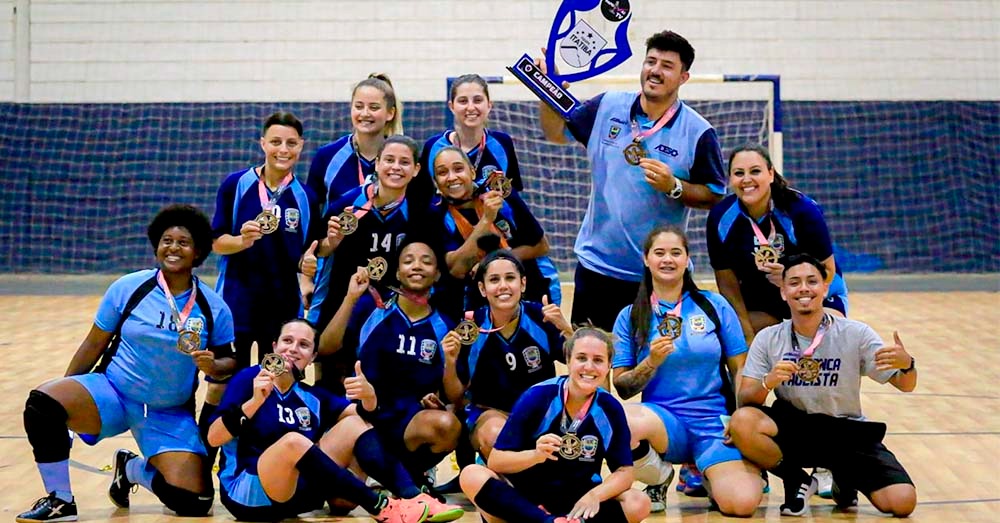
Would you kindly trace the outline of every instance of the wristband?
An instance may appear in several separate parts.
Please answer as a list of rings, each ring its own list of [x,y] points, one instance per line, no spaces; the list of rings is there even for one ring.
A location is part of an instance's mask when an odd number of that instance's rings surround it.
[[[232,408],[227,410],[221,414],[220,418],[226,428],[233,437],[238,437],[243,428],[244,423],[247,421],[247,417],[242,410],[242,406],[235,406]]]
[[[768,392],[773,391],[773,388],[769,387],[766,383],[766,379],[767,375],[766,373],[761,379],[761,384],[764,389]]]

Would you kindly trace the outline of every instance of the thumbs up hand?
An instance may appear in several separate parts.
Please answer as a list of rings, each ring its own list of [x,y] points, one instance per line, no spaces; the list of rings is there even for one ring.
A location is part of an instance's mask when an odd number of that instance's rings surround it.
[[[542,305],[543,321],[550,323],[561,331],[565,337],[572,335],[573,329],[571,325],[566,319],[562,312],[560,306],[550,302],[548,295],[543,295],[542,300]]]
[[[312,279],[316,273],[318,265],[318,260],[315,252],[318,246],[319,241],[313,241],[309,247],[302,256],[300,263],[300,272],[305,276]]]
[[[374,388],[367,379],[362,371],[362,366],[360,361],[355,361],[355,376],[346,378],[344,383],[346,394],[346,398],[350,400],[359,400],[365,411],[372,412],[377,408],[377,397]]]
[[[885,346],[875,352],[875,361],[877,370],[906,369],[910,368],[912,360],[912,356],[908,354],[898,334],[898,331],[894,331],[894,344]]]

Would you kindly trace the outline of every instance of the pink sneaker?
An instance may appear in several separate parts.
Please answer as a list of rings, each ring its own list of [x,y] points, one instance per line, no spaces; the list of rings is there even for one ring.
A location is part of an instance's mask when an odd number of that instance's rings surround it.
[[[407,500],[395,499],[390,498],[387,505],[376,515],[372,515],[372,518],[379,523],[421,523],[425,522],[428,514],[428,507],[422,503],[418,502],[414,499]]]
[[[583,523],[581,519],[577,518],[559,517],[554,520],[554,523]]]
[[[426,521],[434,523],[454,521],[461,518],[464,514],[464,509],[456,505],[450,505],[443,503],[426,493],[422,493],[412,499],[427,506],[428,512]]]

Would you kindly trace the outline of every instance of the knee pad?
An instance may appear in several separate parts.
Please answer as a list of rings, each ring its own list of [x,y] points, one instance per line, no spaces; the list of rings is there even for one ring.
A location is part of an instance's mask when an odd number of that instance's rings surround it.
[[[68,432],[67,423],[68,414],[63,406],[57,401],[46,393],[33,389],[26,400],[23,421],[26,434],[33,451],[36,463],[51,463],[63,461],[69,458],[71,443]]]
[[[203,517],[208,515],[214,503],[214,492],[211,488],[205,493],[195,493],[172,485],[167,482],[161,473],[157,472],[154,477],[151,485],[153,492],[166,507],[182,517]]]

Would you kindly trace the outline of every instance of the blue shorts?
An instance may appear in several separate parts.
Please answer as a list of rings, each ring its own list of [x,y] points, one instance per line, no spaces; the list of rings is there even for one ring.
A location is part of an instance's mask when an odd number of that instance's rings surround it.
[[[220,485],[220,499],[222,503],[237,520],[246,521],[276,521],[287,518],[293,518],[299,514],[316,510],[323,507],[325,500],[319,490],[309,489],[300,474],[296,490],[292,498],[283,503],[275,502],[268,497],[261,484],[258,476],[247,471],[243,471],[228,484]]]
[[[486,412],[492,410],[503,413],[509,418],[510,413],[502,410],[488,407],[470,404],[467,404],[464,409],[465,411],[465,423],[470,435],[474,430],[479,418]]]
[[[192,412],[186,406],[166,407],[149,407],[139,402],[124,397],[110,382],[104,373],[90,373],[69,377],[82,385],[94,400],[100,416],[101,432],[97,435],[79,434],[81,440],[91,446],[103,439],[114,436],[130,430],[138,445],[141,453],[146,459],[167,452],[188,452],[200,455],[207,455]]]
[[[405,441],[405,433],[406,429],[414,417],[424,409],[418,398],[412,401],[396,402],[390,410],[382,413],[371,422],[382,443],[396,452],[398,458],[405,458],[407,453]]]
[[[689,463],[694,462],[701,471],[706,471],[710,466],[729,461],[739,461],[743,459],[741,453],[734,447],[725,444],[723,435],[724,427],[722,420],[717,416],[698,418],[680,418],[659,405],[651,403],[641,403],[659,416],[665,427],[668,437],[668,449],[663,459],[672,463]]]

